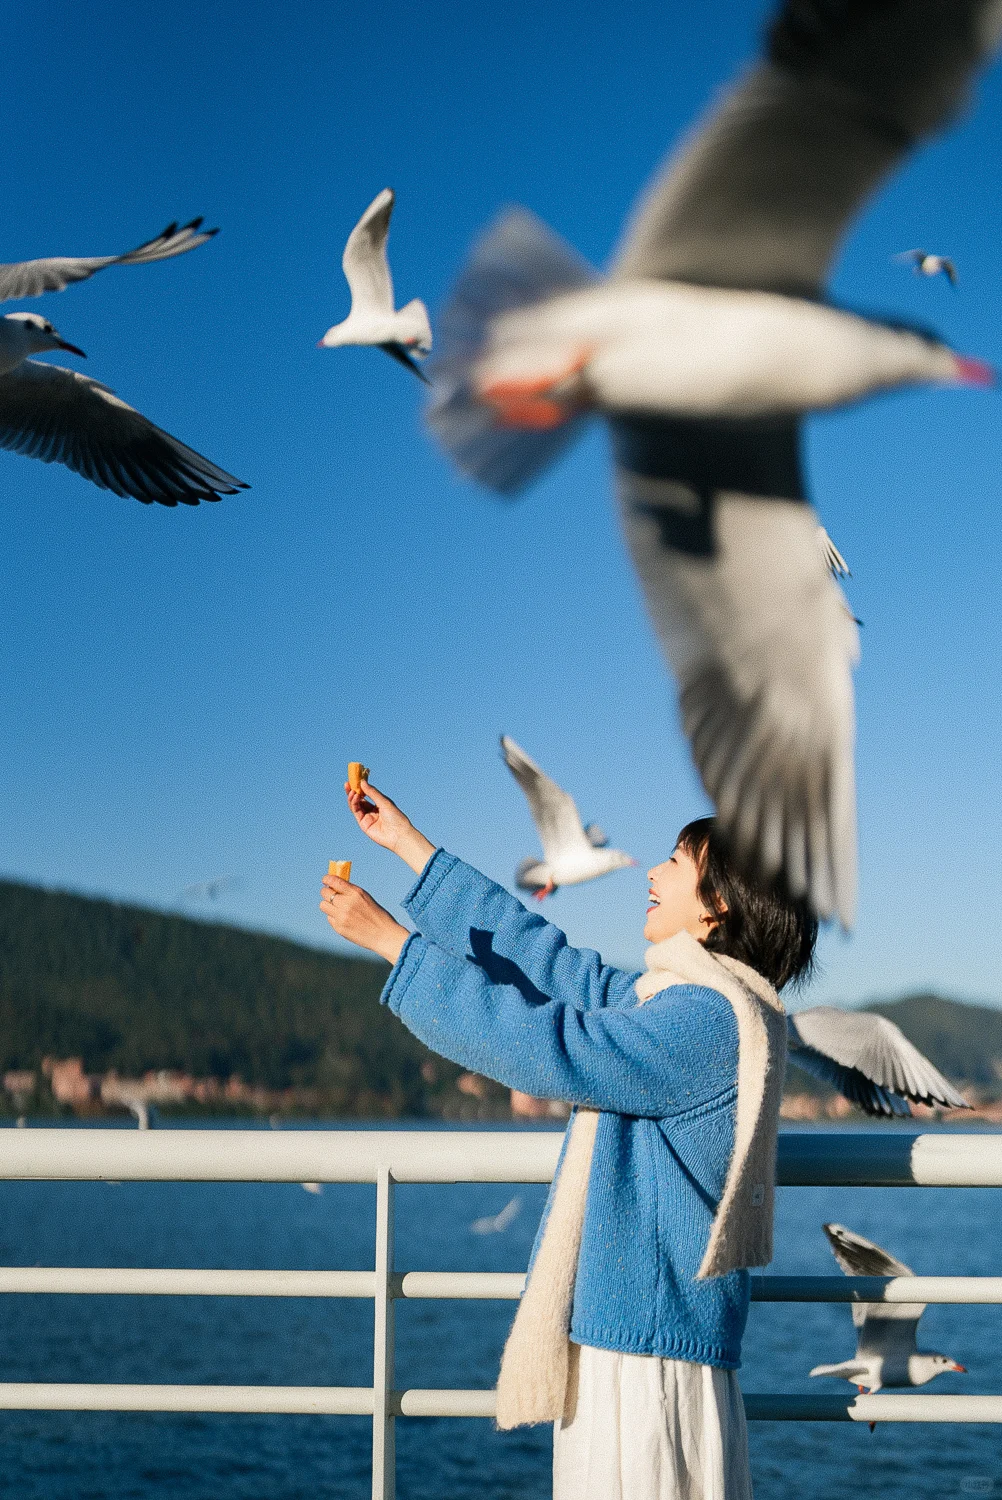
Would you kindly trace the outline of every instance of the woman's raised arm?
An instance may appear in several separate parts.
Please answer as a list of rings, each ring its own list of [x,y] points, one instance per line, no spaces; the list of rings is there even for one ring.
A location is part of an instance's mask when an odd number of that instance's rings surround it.
[[[605,964],[595,950],[571,947],[560,928],[529,911],[503,887],[441,848],[426,865],[403,905],[419,932],[451,954],[473,959],[490,970],[514,965],[542,997],[560,1000],[582,1010],[635,1002],[634,983],[638,974]]]

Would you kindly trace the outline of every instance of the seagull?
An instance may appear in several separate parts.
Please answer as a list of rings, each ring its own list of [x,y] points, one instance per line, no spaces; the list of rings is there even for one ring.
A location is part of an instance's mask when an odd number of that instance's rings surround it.
[[[916,275],[932,277],[942,273],[955,289],[957,283],[957,274],[955,266],[948,257],[929,253],[921,249],[915,249],[893,256],[896,261],[911,264]]]
[[[220,895],[227,890],[240,887],[241,877],[229,875],[217,877],[190,885],[181,892],[180,900],[205,898],[213,902],[217,901]]]
[[[482,1217],[475,1220],[470,1224],[471,1232],[480,1235],[504,1232],[518,1216],[521,1210],[522,1202],[521,1197],[515,1196],[496,1215]]]
[[[520,862],[515,875],[516,887],[530,892],[540,902],[561,886],[582,883],[618,869],[635,866],[637,861],[622,851],[608,848],[608,838],[597,824],[583,825],[573,798],[554,781],[508,736],[501,735],[502,756],[525,795],[543,847],[543,859],[530,857]]]
[[[926,1304],[877,1302],[852,1304],[852,1319],[858,1335],[855,1358],[836,1364],[818,1365],[809,1372],[811,1377],[825,1375],[846,1380],[873,1393],[885,1387],[911,1387],[924,1385],[945,1371],[967,1373],[966,1368],[944,1354],[916,1349],[916,1331]],[[848,1276],[912,1277],[913,1271],[882,1248],[841,1225],[830,1223],[822,1225],[839,1266]]]
[[[428,424],[462,471],[503,494],[518,491],[554,460],[592,413],[609,421],[623,527],[665,655],[678,681],[682,721],[700,776],[739,858],[764,878],[781,874],[792,896],[807,895],[816,914],[852,926],[856,896],[853,667],[858,655],[858,631],[819,555],[801,466],[800,417],[911,383],[989,384],[993,372],[927,334],[857,315],[822,300],[828,271],[854,215],[918,141],[947,123],[964,103],[970,77],[995,46],[1002,16],[994,0],[889,0],[868,7],[849,0],[785,0],[768,32],[764,58],[725,95],[659,174],[632,219],[605,279],[534,216],[521,208],[505,213],[476,245],[439,323]]]
[[[149,421],[106,386],[75,371],[30,359],[30,355],[60,350],[85,358],[83,350],[63,339],[49,320],[29,312],[13,312],[0,316],[0,447],[68,467],[100,487],[147,503],[196,505],[247,488],[245,484]],[[0,302],[35,296],[48,291],[60,291],[110,266],[146,264],[180,255],[204,243],[219,231],[202,231],[200,217],[181,227],[171,223],[159,236],[122,255],[98,257],[57,257],[0,265]]]
[[[910,1116],[908,1100],[934,1106],[963,1109],[971,1106],[889,1019],[878,1014],[821,1006],[787,1015],[788,1061],[837,1089],[845,1098],[870,1115]]]
[[[135,1118],[138,1130],[147,1130],[151,1128],[151,1111],[146,1101],[136,1097],[130,1097],[124,1101],[129,1111]]]
[[[432,347],[432,335],[427,310],[422,300],[414,299],[396,311],[386,247],[395,194],[387,187],[370,204],[350,234],[343,254],[342,265],[352,296],[351,308],[347,319],[329,329],[319,342],[319,347],[339,347],[349,345],[377,346],[409,368],[424,382],[428,380],[415,360],[427,357]]]

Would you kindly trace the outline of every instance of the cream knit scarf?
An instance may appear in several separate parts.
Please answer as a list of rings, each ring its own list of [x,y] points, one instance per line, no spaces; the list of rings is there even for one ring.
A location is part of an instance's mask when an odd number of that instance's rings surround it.
[[[738,1026],[737,1113],[732,1157],[698,1277],[716,1277],[739,1268],[765,1265],[771,1260],[776,1141],[786,1058],[786,1019],[783,1005],[771,984],[740,961],[710,953],[688,933],[683,932],[646,950],[647,972],[635,982],[639,1004],[673,984],[693,984],[715,989],[732,1003]],[[497,1426],[502,1429],[558,1419],[565,1414],[572,1388],[569,1331],[572,1302],[599,1111],[580,1107],[571,1122],[562,1164],[536,1259],[504,1351],[497,1390]]]

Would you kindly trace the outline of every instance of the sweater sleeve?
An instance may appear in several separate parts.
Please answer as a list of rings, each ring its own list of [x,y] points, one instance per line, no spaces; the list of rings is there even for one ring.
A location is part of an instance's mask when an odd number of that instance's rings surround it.
[[[476,960],[493,980],[522,977],[535,992],[536,1000],[557,999],[582,1009],[635,1003],[634,984],[638,974],[603,963],[597,951],[571,947],[562,931],[525,907],[500,885],[441,848],[431,858],[402,904],[420,933],[449,954]]]
[[[450,953],[416,933],[409,938],[384,988],[382,999],[416,1036],[442,1056],[525,1093],[633,1116],[659,1118],[688,1112],[721,1096],[736,1085],[737,1029],[731,1004],[715,990],[696,986],[672,986],[640,1007],[585,1010],[557,1001],[528,1002],[516,985],[492,982],[477,963]]]

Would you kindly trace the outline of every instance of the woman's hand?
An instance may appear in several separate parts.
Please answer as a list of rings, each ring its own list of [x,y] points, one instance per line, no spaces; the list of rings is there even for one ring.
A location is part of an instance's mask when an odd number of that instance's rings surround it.
[[[333,875],[323,877],[320,907],[335,932],[355,944],[379,955],[392,964],[396,962],[410,932],[399,923],[362,888]]]
[[[416,874],[420,874],[435,851],[435,846],[420,833],[401,810],[387,797],[371,786],[367,781],[362,781],[362,791],[353,792],[346,781],[345,788],[349,807],[362,831],[375,843],[398,855]]]

